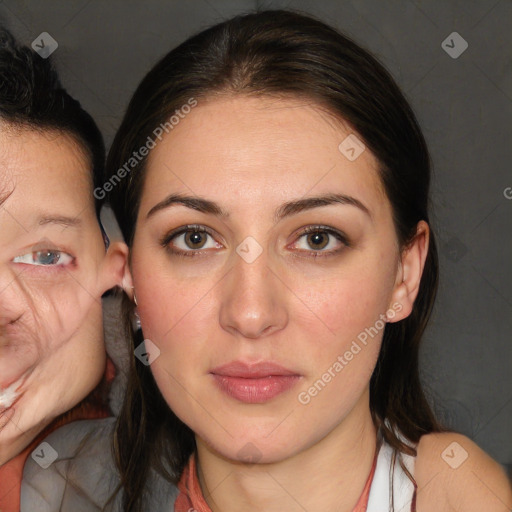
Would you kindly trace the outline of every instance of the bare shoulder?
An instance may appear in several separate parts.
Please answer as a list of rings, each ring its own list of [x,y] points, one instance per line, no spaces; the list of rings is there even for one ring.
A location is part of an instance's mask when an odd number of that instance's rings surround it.
[[[480,512],[484,510],[488,512],[509,512],[512,508],[512,487],[502,467],[466,436],[454,433],[427,434],[421,438],[417,448],[418,452],[416,460],[415,477],[418,486],[417,495],[417,512]]]

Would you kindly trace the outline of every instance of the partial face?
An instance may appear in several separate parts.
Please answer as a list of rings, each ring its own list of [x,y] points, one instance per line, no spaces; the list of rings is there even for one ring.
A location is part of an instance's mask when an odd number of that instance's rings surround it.
[[[396,291],[401,276],[399,252],[390,206],[379,180],[376,160],[367,149],[353,161],[337,148],[352,131],[304,101],[236,98],[200,103],[150,154],[136,230],[131,269],[144,334],[161,352],[150,366],[157,383],[171,409],[196,432],[199,443],[230,459],[258,458],[262,462],[278,461],[306,449],[336,431],[348,416],[369,414],[367,387],[378,356],[386,315],[394,322],[404,316]]]
[[[102,334],[101,294],[116,283],[114,275],[106,266],[105,248],[95,215],[88,161],[80,148],[70,137],[57,133],[41,133],[26,129],[13,132],[4,125],[0,125],[0,439],[0,465],[26,446],[52,420],[78,403],[99,383],[105,366],[105,353]]]

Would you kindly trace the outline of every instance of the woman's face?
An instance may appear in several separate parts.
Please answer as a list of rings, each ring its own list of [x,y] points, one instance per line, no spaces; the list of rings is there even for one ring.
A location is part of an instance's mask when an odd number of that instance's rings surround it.
[[[58,133],[19,129],[0,125],[0,455],[0,465],[20,451],[52,420],[78,403],[99,383],[105,367],[105,350],[103,344],[101,294],[121,280],[124,258],[112,248],[106,253],[94,208],[88,158],[70,137]]]
[[[296,100],[237,97],[201,103],[150,153],[134,239],[131,270],[145,339],[150,340],[161,351],[150,367],[168,406],[199,436],[197,440],[228,459],[272,462],[304,450],[341,427],[345,418],[368,415],[368,384],[378,356],[386,315],[395,322],[410,312],[402,285],[404,277],[390,204],[379,181],[376,158],[366,148],[356,159],[358,148],[345,139],[352,131],[310,104]]]

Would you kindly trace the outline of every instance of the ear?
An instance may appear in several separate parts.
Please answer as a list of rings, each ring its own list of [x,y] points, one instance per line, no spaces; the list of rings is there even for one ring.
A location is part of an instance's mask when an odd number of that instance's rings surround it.
[[[129,298],[134,302],[134,289],[133,280],[128,262],[128,259],[125,265],[121,286]]]
[[[395,283],[390,304],[390,309],[396,314],[388,316],[388,322],[396,322],[409,316],[411,312],[419,290],[422,275],[428,251],[430,230],[428,224],[424,221],[420,221],[417,226],[416,233],[413,239],[410,243],[402,252],[400,259]]]
[[[104,258],[101,268],[101,294],[116,286],[124,287],[124,278],[127,266],[129,248],[124,242],[117,241],[111,243]]]

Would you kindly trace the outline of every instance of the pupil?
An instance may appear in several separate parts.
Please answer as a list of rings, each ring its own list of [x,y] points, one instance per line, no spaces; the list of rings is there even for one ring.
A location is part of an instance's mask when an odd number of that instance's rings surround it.
[[[315,249],[321,249],[325,247],[327,245],[328,241],[328,237],[323,233],[315,233],[308,235],[308,243]]]
[[[203,233],[199,232],[191,232],[186,235],[186,239],[187,245],[191,246],[193,248],[198,248],[202,247],[205,243],[205,238]]]
[[[57,253],[49,251],[43,251],[45,252],[40,252],[36,253],[37,258],[40,264],[47,265],[53,264],[57,263],[59,259],[59,255]]]

